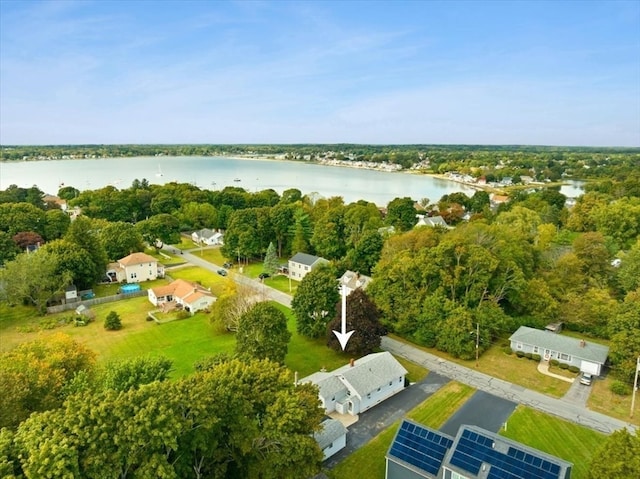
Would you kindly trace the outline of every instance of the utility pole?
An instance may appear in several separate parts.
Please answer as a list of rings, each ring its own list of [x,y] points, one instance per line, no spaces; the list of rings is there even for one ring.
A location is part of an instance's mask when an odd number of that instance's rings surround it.
[[[634,385],[632,395],[631,407],[630,414],[630,418],[633,418],[634,411],[635,405],[635,397],[638,387],[638,377],[640,369],[640,355],[637,359],[636,369],[635,374]]]
[[[478,367],[479,363],[479,322],[477,322],[476,335],[476,342],[475,346],[476,358],[476,367]]]

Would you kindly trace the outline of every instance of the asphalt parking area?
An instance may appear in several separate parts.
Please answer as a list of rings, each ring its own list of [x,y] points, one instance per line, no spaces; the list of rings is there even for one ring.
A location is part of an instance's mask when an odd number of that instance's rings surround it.
[[[440,429],[440,431],[453,437],[455,437],[460,426],[464,424],[477,426],[493,432],[497,433],[513,412],[517,404],[513,402],[490,394],[482,391],[478,391],[456,412],[450,418]]]

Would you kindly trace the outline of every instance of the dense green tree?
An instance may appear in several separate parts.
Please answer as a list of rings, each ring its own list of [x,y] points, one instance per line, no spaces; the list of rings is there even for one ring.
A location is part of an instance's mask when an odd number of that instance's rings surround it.
[[[625,292],[630,292],[640,287],[640,238],[631,248],[623,258],[617,272],[617,277],[620,284]]]
[[[57,196],[62,199],[67,201],[71,200],[75,198],[80,194],[80,190],[72,186],[63,186],[57,191]]]
[[[386,224],[394,227],[398,232],[407,231],[413,228],[417,222],[416,216],[417,212],[414,205],[414,201],[408,197],[401,198],[396,198],[387,204],[387,215],[385,221]]]
[[[120,392],[108,389],[96,392],[87,391],[70,397],[63,408],[33,415],[21,425],[13,441],[14,449],[4,448],[14,455],[27,477],[84,477],[88,479],[111,477],[201,478],[206,477],[251,477],[265,479],[309,477],[319,471],[322,455],[311,433],[319,427],[323,412],[318,406],[317,389],[309,385],[294,386],[289,373],[274,362],[229,360],[219,363],[208,370],[177,381],[154,382],[144,386]]]
[[[118,360],[111,361],[104,366],[99,378],[99,385],[104,388],[119,391],[125,391],[138,388],[143,385],[151,383],[155,381],[163,381],[169,378],[169,374],[172,368],[172,361],[164,357],[143,356],[130,359]]]
[[[351,247],[358,244],[364,235],[371,231],[376,231],[383,226],[381,215],[377,206],[373,203],[361,201],[360,202],[351,204],[347,206],[344,216],[344,232],[347,245]]]
[[[14,260],[6,263],[3,269],[0,269],[0,282],[3,286],[0,292],[4,300],[13,305],[22,303],[35,306],[39,313],[44,313],[46,309],[46,303],[55,296],[64,292],[65,288],[71,283],[71,275],[68,273],[58,274],[58,259],[55,254],[42,250],[33,253],[18,255]]]
[[[56,273],[60,278],[65,277],[69,277],[71,283],[76,285],[81,290],[89,288],[93,283],[92,279],[96,278],[99,273],[105,274],[104,269],[102,272],[96,271],[94,262],[88,252],[72,243],[67,240],[61,239],[47,243],[42,249],[43,252],[48,252],[55,258],[56,268]]]
[[[299,208],[294,211],[293,223],[290,228],[290,233],[292,240],[291,250],[292,254],[302,252],[311,253],[310,240],[313,233],[313,227],[309,216],[303,209]]]
[[[612,365],[612,374],[622,380],[630,384],[633,382],[636,368],[636,362],[638,357],[640,357],[640,288],[627,294],[623,302],[618,304],[614,316],[609,320],[608,327],[608,332],[611,338],[609,358]]]
[[[291,305],[297,319],[297,332],[303,335],[314,339],[325,335],[328,322],[332,319],[336,305],[340,298],[337,281],[337,273],[331,265],[323,265],[313,269],[303,279],[297,289]]]
[[[72,243],[87,252],[91,257],[94,267],[92,276],[83,279],[87,282],[96,282],[100,280],[105,273],[108,260],[105,249],[100,239],[100,222],[96,222],[84,216],[79,216],[70,225],[64,237],[64,239]]]
[[[640,470],[640,437],[637,433],[632,434],[625,428],[614,432],[608,437],[594,454],[591,460],[588,470],[588,479],[599,479],[603,478],[612,479],[626,479],[637,475]]]
[[[239,283],[234,286],[233,291],[229,291],[219,296],[216,302],[212,305],[211,316],[211,322],[221,331],[237,331],[240,318],[251,309],[255,302],[255,291],[249,286]]]
[[[582,262],[582,271],[584,275],[592,281],[594,285],[601,287],[607,284],[609,277],[612,273],[610,262],[610,254],[606,246],[605,239],[601,233],[597,232],[587,232],[577,237],[573,244],[573,250],[577,257]]]
[[[186,230],[198,230],[198,229],[215,227],[218,223],[217,212],[216,208],[212,205],[207,203],[202,203],[190,202],[192,203],[183,204],[178,214],[181,221],[181,229]]]
[[[118,222],[109,222],[102,226],[99,231],[99,237],[109,260],[114,261],[136,252],[144,251],[143,237],[135,226],[130,223]]]
[[[47,241],[49,241],[63,237],[67,230],[70,224],[70,218],[68,214],[58,209],[47,210],[45,214],[44,237]]]
[[[470,200],[468,207],[471,212],[475,213],[479,213],[490,206],[490,195],[485,191],[479,190],[474,193]]]
[[[297,206],[287,203],[280,203],[269,210],[269,212],[271,223],[277,244],[277,249],[278,257],[282,257],[285,252],[290,252],[291,228],[294,223],[294,214]]]
[[[264,271],[269,274],[274,274],[278,269],[279,265],[279,261],[277,256],[276,249],[273,243],[274,242],[270,242],[265,255],[263,266]]]
[[[299,189],[291,188],[290,189],[284,190],[280,201],[284,204],[292,204],[301,201],[302,197],[302,193]]]
[[[46,214],[44,210],[28,203],[0,203],[0,230],[8,233],[12,236],[20,232],[32,231],[44,236],[46,221]]]
[[[591,288],[582,294],[574,293],[567,294],[565,301],[561,306],[561,313],[568,327],[577,330],[591,333],[597,336],[607,338],[608,324],[615,314],[616,310],[616,302],[610,295],[608,289]]]
[[[23,343],[11,351],[0,354],[0,388],[3,392],[3,399],[0,403],[0,429],[4,427],[15,428],[34,411],[43,411],[57,407],[62,404],[64,387],[77,373],[93,369],[95,362],[95,354],[87,348],[66,335],[58,333],[44,339]]]
[[[380,322],[380,312],[363,289],[358,288],[349,294],[346,299],[346,331],[354,331],[350,338],[344,351],[359,357],[373,352],[379,349],[382,336],[386,334],[386,330]],[[341,332],[342,302],[338,302],[334,319],[327,325],[327,346],[337,351],[342,351],[342,347],[333,331]]]
[[[321,217],[315,222],[313,234],[310,241],[316,252],[320,256],[330,260],[336,260],[342,258],[346,252],[344,225],[344,215],[345,207],[340,205],[338,207],[327,209]]]
[[[145,241],[151,245],[155,245],[158,240],[166,244],[180,243],[180,224],[178,219],[171,215],[167,214],[160,214],[152,216],[148,219],[141,221],[136,224],[136,228],[142,236]]]
[[[605,236],[613,239],[619,248],[627,248],[637,241],[640,236],[640,198],[629,198],[625,197],[614,201],[607,205],[601,205],[592,211],[593,220],[596,226],[598,232]]]
[[[104,322],[104,328],[107,330],[113,331],[122,329],[122,325],[121,320],[117,312],[111,310],[107,315]]]
[[[348,251],[346,261],[348,266],[351,270],[360,272],[363,274],[370,275],[374,267],[379,260],[384,245],[384,241],[381,235],[375,230],[369,230],[360,237],[354,247]]]
[[[19,247],[17,246],[15,242],[9,234],[3,231],[0,231],[0,266],[2,266],[5,262],[13,260],[20,251]]]
[[[268,359],[283,365],[288,349],[288,345],[291,335],[287,328],[287,320],[285,314],[270,303],[262,302],[256,304],[248,311],[240,317],[236,338],[236,353],[240,358],[261,359]]]

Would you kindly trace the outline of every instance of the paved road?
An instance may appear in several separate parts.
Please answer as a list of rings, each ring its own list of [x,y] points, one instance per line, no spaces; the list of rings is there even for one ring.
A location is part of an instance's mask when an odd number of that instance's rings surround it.
[[[587,409],[579,405],[573,404],[561,399],[555,399],[545,395],[493,377],[466,367],[450,362],[400,341],[387,337],[382,337],[382,348],[394,354],[405,358],[422,365],[431,371],[469,385],[477,389],[494,395],[573,422],[607,434],[626,427],[632,432],[638,429],[634,425]]]

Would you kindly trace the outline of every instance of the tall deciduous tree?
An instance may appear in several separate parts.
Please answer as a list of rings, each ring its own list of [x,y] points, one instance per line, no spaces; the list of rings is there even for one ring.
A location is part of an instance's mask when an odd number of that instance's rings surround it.
[[[381,337],[386,334],[386,328],[379,322],[380,312],[363,289],[358,288],[349,294],[346,299],[346,331],[355,331],[350,338],[344,351],[358,356],[362,356],[373,352],[380,347]],[[342,347],[333,331],[341,331],[342,302],[338,302],[335,318],[328,325],[327,332],[328,346],[337,351],[342,351]]]
[[[329,265],[324,265],[314,269],[305,276],[299,285],[291,304],[293,310],[297,318],[297,330],[300,334],[313,338],[321,337],[325,335],[328,322],[332,319],[333,312],[340,297],[338,289],[337,274],[334,268]]]
[[[115,261],[132,253],[139,252],[144,250],[143,239],[138,229],[130,223],[120,222],[109,222],[100,228],[99,236],[109,260]]]
[[[623,429],[616,431],[607,438],[595,453],[591,460],[588,471],[588,479],[599,479],[603,478],[612,479],[626,479],[632,477],[637,477],[640,466],[640,435],[630,433],[627,429]]]
[[[387,209],[386,224],[395,227],[397,231],[407,231],[414,227],[417,222],[416,216],[417,210],[415,209],[414,202],[410,197],[404,197],[402,198],[396,198],[388,203]]]
[[[15,428],[34,411],[42,411],[62,405],[64,387],[78,372],[90,370],[94,367],[95,354],[87,348],[66,335],[58,333],[48,338],[22,344],[16,348],[0,356],[0,388],[3,392],[3,399],[0,403],[0,428],[5,427]]]
[[[119,392],[109,389],[97,392],[89,391],[69,397],[63,408],[33,415],[21,425],[13,439],[6,434],[0,438],[0,448],[12,456],[5,462],[8,468],[17,463],[27,477],[83,477],[89,479],[109,477],[147,477],[192,479],[208,477],[248,477],[265,479],[311,477],[319,471],[322,454],[311,434],[319,427],[323,412],[318,406],[317,389],[309,384],[294,386],[289,372],[270,361],[249,361],[231,360],[221,362],[208,370],[177,381],[154,382],[142,387]]]
[[[180,239],[180,224],[178,219],[169,214],[159,214],[137,223],[136,228],[140,233],[145,241],[153,246],[159,240],[166,244],[179,243]]]
[[[91,257],[94,267],[94,272],[92,276],[84,279],[88,282],[98,282],[105,273],[108,259],[103,245],[100,239],[99,231],[101,223],[92,221],[91,219],[83,216],[78,216],[71,224],[64,237],[67,240],[88,253]]]
[[[68,273],[58,274],[58,258],[52,253],[41,250],[34,253],[18,255],[15,260],[6,263],[4,268],[0,270],[0,283],[4,285],[0,293],[9,304],[25,303],[35,306],[39,312],[44,313],[47,301],[56,295],[62,293],[71,282],[71,275]]]
[[[18,247],[15,242],[9,234],[3,231],[0,231],[0,266],[4,264],[5,262],[13,260],[20,251]]]
[[[92,279],[96,277],[98,272],[90,254],[85,250],[65,239],[60,239],[47,243],[41,250],[50,253],[56,258],[56,271],[60,278],[69,276],[72,283],[82,290],[90,287],[93,283]]]
[[[240,318],[236,339],[236,352],[240,358],[268,359],[283,365],[288,349],[288,345],[291,335],[287,328],[287,319],[281,311],[269,303],[264,302],[256,304]]]

